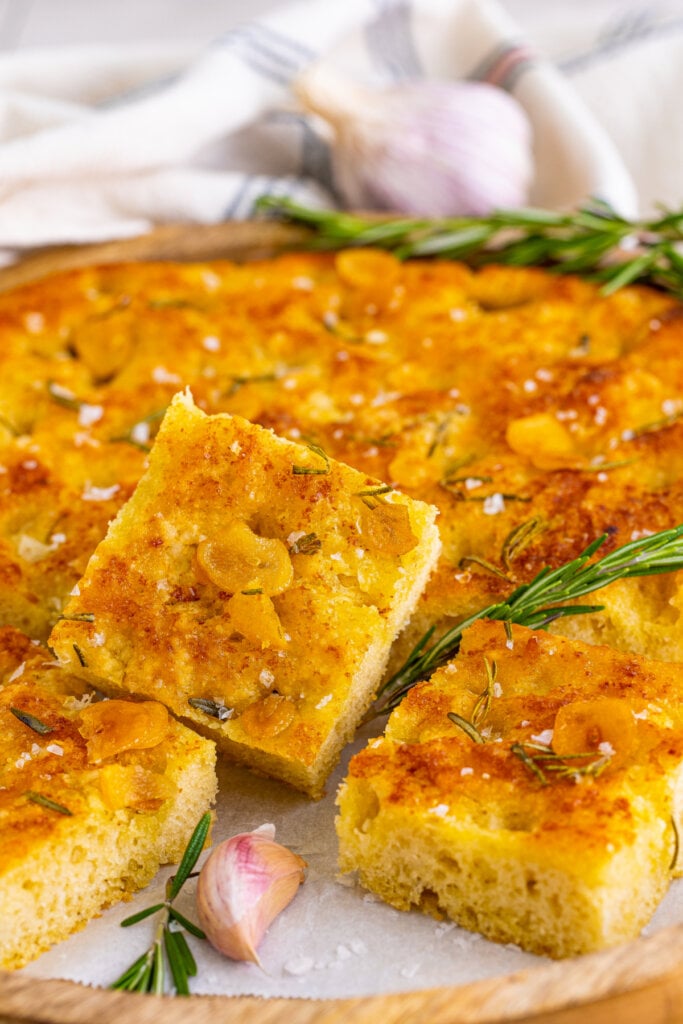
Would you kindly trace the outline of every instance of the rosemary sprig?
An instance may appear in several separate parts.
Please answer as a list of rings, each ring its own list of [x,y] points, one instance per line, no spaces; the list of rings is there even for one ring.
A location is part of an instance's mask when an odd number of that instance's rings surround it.
[[[405,662],[382,686],[368,718],[387,713],[397,706],[416,682],[426,677],[456,654],[465,630],[479,619],[490,619],[516,623],[532,629],[544,629],[559,617],[591,613],[602,610],[603,606],[574,604],[576,600],[617,580],[671,572],[683,568],[683,524],[622,545],[595,562],[590,561],[608,537],[603,535],[590,544],[579,557],[554,570],[547,567],[541,570],[533,580],[516,588],[505,601],[488,606],[471,615],[445,633],[440,639],[430,645],[434,630],[434,626],[421,638]]]
[[[121,927],[129,927],[157,913],[162,913],[156,927],[152,944],[110,987],[116,989],[147,993],[163,994],[168,990],[167,965],[170,970],[172,985],[177,995],[189,995],[189,978],[197,974],[197,966],[180,926],[198,938],[205,938],[204,932],[173,907],[173,902],[190,876],[204,845],[211,823],[211,815],[208,811],[202,816],[189,841],[177,871],[167,882],[165,902],[152,905],[122,921]]]
[[[599,776],[611,761],[611,754],[598,754],[594,751],[588,751],[571,754],[557,754],[551,746],[535,743],[516,743],[511,746],[510,750],[538,780],[543,787],[549,784],[548,773],[554,773],[555,778],[579,782],[582,778]],[[588,763],[576,763],[580,761]]]
[[[373,246],[391,250],[398,258],[434,256],[463,260],[474,265],[493,263],[521,266],[542,265],[561,273],[578,273],[601,281],[603,294],[610,294],[635,281],[653,284],[683,297],[683,256],[677,248],[683,240],[683,210],[671,211],[663,208],[654,218],[630,221],[622,217],[606,202],[593,198],[576,210],[568,213],[537,209],[501,210],[483,218],[458,217],[438,219],[412,218],[364,217],[337,211],[310,209],[284,197],[264,196],[257,201],[255,210],[313,229],[312,245],[316,248],[331,249],[353,246]]]

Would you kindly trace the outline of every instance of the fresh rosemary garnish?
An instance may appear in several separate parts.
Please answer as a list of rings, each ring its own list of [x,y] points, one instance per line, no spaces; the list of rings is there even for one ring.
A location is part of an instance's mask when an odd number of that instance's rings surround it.
[[[671,572],[683,568],[683,524],[622,545],[595,562],[590,561],[607,538],[606,534],[596,539],[575,559],[553,570],[547,567],[541,570],[533,580],[516,588],[505,601],[488,606],[471,615],[449,630],[438,640],[430,645],[434,630],[434,626],[421,638],[405,662],[381,687],[370,717],[387,713],[397,706],[411,687],[453,657],[459,649],[463,632],[479,619],[490,619],[516,623],[532,629],[544,629],[557,618],[601,611],[603,606],[573,604],[577,599],[618,580]]]
[[[313,229],[312,248],[337,249],[352,246],[372,246],[390,250],[400,259],[411,257],[437,257],[463,260],[475,266],[494,263],[518,266],[541,265],[560,273],[582,274],[602,283],[602,294],[610,294],[633,281],[652,284],[683,297],[683,256],[678,248],[683,240],[683,210],[662,210],[658,216],[631,221],[622,217],[605,201],[591,198],[577,210],[566,213],[538,209],[502,210],[483,218],[459,217],[438,219],[414,218],[363,217],[344,212],[310,209],[284,197],[264,196],[256,202],[256,210]]]
[[[259,595],[263,594],[263,588],[254,588],[250,589],[247,589],[240,592],[243,596],[252,596]]]
[[[68,808],[35,791],[28,791],[24,794],[28,800],[44,808],[55,812],[65,816],[73,816],[73,812]]]
[[[312,555],[320,551],[322,546],[322,542],[315,532],[303,535],[289,545],[289,553],[292,554]]]
[[[9,710],[16,718],[29,728],[39,735],[45,735],[53,731],[52,727],[44,723],[35,716],[16,707],[10,706]]]
[[[215,718],[220,721],[225,721],[232,717],[235,709],[227,707],[224,703],[204,698],[188,698],[188,704],[195,709],[201,711],[211,717]]]
[[[56,621],[79,621],[93,623],[95,620],[95,615],[92,613],[83,612],[85,613],[80,613],[68,615],[61,614]]]
[[[189,995],[189,978],[197,975],[197,966],[181,928],[198,938],[205,939],[203,931],[173,907],[173,902],[190,876],[204,846],[211,823],[211,815],[209,811],[202,816],[189,841],[177,871],[168,881],[166,887],[166,898],[163,903],[153,905],[121,921],[121,927],[131,926],[156,913],[161,912],[152,944],[110,987],[114,989],[146,993],[165,994],[167,989],[166,965],[170,968],[171,979],[177,995]]]
[[[329,457],[322,447],[314,442],[309,442],[307,446],[309,450],[323,460],[325,464],[325,468],[317,468],[299,465],[292,465],[292,473],[295,475],[327,475],[330,471],[330,462]]]
[[[611,754],[607,753],[603,754],[595,751],[587,751],[570,754],[558,754],[550,746],[538,743],[515,743],[510,748],[512,753],[520,759],[526,768],[536,776],[543,787],[549,784],[548,773],[553,773],[556,779],[570,779],[577,782],[586,777],[597,777],[611,761]],[[580,764],[576,763],[587,759],[588,763]]]

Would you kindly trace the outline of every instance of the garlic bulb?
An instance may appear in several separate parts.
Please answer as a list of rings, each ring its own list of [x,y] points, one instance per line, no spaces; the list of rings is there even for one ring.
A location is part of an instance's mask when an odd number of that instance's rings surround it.
[[[352,208],[385,210],[430,216],[485,215],[495,209],[518,207],[526,202],[533,173],[530,123],[520,103],[495,85],[479,82],[416,81],[374,91],[349,82],[317,64],[295,83],[295,91],[304,108],[326,120],[332,134],[335,182],[345,202]]]
[[[251,832],[239,834],[219,844],[211,853],[200,872],[197,890],[197,907],[200,924],[210,942],[218,951],[235,960],[259,962],[257,949],[268,927],[279,913],[291,902],[304,878],[305,860],[274,841],[275,829],[271,823]]]

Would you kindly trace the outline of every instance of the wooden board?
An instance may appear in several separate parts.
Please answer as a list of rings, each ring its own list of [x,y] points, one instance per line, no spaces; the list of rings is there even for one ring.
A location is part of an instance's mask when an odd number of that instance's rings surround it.
[[[154,1024],[348,1024],[484,1024],[505,1024],[524,1021],[536,1024],[674,1024],[683,1024],[683,923],[612,950],[467,985],[350,1000],[260,999],[249,997],[192,997],[188,999],[135,995],[85,987],[66,981],[39,981],[18,973],[0,972],[0,1024]],[[210,226],[170,225],[141,238],[80,247],[66,246],[30,254],[21,264],[0,271],[0,292],[55,271],[96,263],[158,259],[256,259],[302,244],[307,232],[273,223],[242,223]]]

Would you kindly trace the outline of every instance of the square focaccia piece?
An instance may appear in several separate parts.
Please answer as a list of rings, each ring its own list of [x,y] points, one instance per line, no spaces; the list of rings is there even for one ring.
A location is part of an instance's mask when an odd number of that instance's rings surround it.
[[[89,677],[108,692],[156,699],[209,736],[230,756],[318,797],[340,751],[370,703],[386,664],[393,639],[406,623],[437,558],[440,547],[434,508],[396,493],[363,474],[329,459],[320,447],[289,442],[241,418],[227,415],[206,416],[186,393],[175,397],[157,437],[147,472],[92,557],[77,590],[50,641],[64,665]]]
[[[178,862],[200,816],[209,809],[216,793],[215,745],[176,721],[161,703],[98,699],[87,684],[61,668],[47,652],[10,627],[0,631],[0,728],[3,737],[0,771],[0,968],[16,969],[85,924],[108,905],[137,891],[151,880],[161,864]]]
[[[357,870],[362,884],[399,909],[416,908],[449,918],[496,941],[515,943],[532,952],[558,958],[596,950],[636,936],[654,910],[680,866],[678,851],[682,796],[683,728],[680,706],[683,667],[653,662],[515,627],[508,637],[502,623],[478,622],[465,633],[459,656],[411,691],[390,718],[384,735],[354,757],[340,792],[338,830],[342,870]]]

